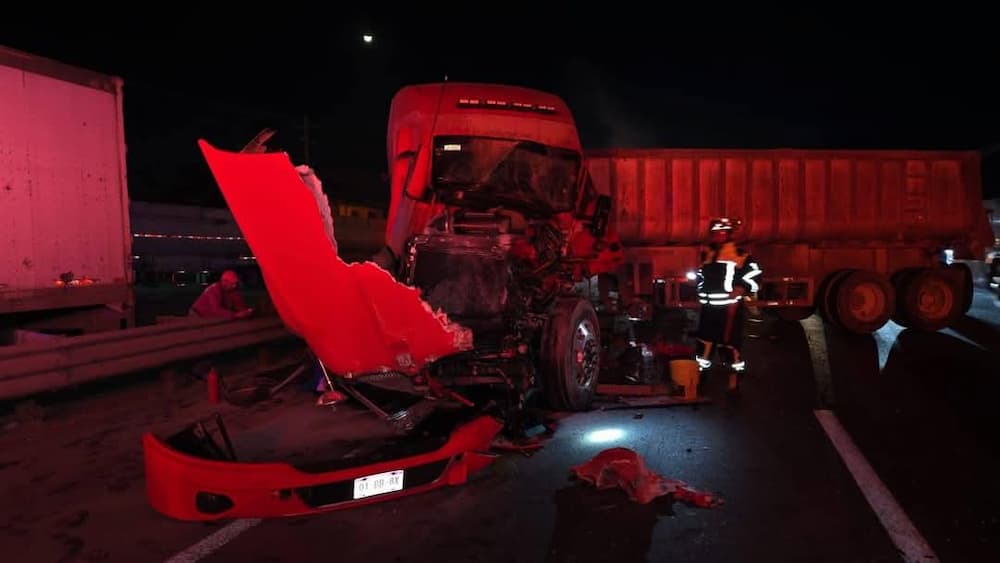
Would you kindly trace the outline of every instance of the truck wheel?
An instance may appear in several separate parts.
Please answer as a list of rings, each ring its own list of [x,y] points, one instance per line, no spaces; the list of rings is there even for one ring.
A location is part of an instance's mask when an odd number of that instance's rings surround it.
[[[889,281],[883,276],[875,272],[864,270],[854,270],[839,279],[831,288],[832,310],[839,325],[851,332],[858,334],[869,334],[879,329],[888,322],[895,308],[895,291]]]
[[[911,322],[907,312],[907,307],[904,301],[905,289],[913,277],[920,272],[919,268],[910,267],[899,270],[892,275],[890,279],[896,294],[896,308],[891,316],[891,320],[902,327],[907,328],[911,326]]]
[[[959,315],[964,315],[971,309],[974,293],[973,276],[972,272],[968,265],[963,263],[952,263],[947,267],[954,271],[958,280],[959,296],[961,305],[959,309]]]
[[[854,270],[839,270],[830,274],[819,286],[814,296],[814,303],[821,317],[827,322],[833,324],[838,324],[834,291],[839,282]]]
[[[904,307],[906,318],[912,328],[930,332],[936,332],[952,324],[962,313],[963,299],[958,286],[945,272],[933,269],[921,269],[913,274],[902,278],[902,294],[898,304]]]
[[[580,411],[589,409],[595,393],[599,377],[601,345],[598,318],[591,304],[587,300],[571,298],[558,301],[553,310],[546,327],[541,350],[544,386],[547,400],[552,408],[561,410]]]

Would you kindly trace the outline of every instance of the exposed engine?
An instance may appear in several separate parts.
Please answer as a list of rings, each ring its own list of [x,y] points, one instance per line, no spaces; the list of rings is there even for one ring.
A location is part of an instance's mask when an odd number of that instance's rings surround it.
[[[459,209],[446,211],[429,225],[427,230],[411,240],[403,265],[402,276],[406,283],[420,289],[423,298],[433,307],[447,313],[450,318],[473,331],[475,346],[471,352],[442,359],[429,367],[427,377],[473,404],[488,404],[500,410],[516,425],[517,417],[511,414],[524,410],[537,387],[539,348],[551,305],[558,295],[571,289],[573,284],[561,279],[559,265],[566,246],[566,237],[554,226],[546,221],[529,222],[515,211],[477,212]]]

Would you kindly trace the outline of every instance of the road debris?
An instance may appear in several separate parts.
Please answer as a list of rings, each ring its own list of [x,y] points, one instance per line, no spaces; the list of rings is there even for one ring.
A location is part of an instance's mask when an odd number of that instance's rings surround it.
[[[586,463],[573,467],[571,471],[576,477],[593,485],[599,489],[621,488],[636,502],[646,504],[661,496],[670,495],[676,500],[701,508],[711,508],[722,504],[722,499],[714,494],[697,490],[682,481],[663,477],[646,467],[644,460],[634,450],[619,447],[604,450]]]

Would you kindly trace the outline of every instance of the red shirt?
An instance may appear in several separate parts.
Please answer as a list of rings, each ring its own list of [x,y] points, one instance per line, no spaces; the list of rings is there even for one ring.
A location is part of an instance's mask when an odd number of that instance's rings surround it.
[[[216,282],[207,287],[190,308],[189,314],[196,316],[210,318],[233,318],[236,312],[246,309],[245,303],[237,289],[227,291],[223,289],[220,283]]]

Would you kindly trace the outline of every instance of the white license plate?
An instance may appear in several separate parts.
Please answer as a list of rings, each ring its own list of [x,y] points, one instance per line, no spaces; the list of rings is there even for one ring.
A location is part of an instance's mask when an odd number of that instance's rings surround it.
[[[354,500],[401,490],[403,489],[404,470],[396,470],[367,476],[355,479],[354,484]]]

